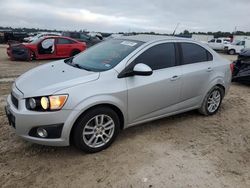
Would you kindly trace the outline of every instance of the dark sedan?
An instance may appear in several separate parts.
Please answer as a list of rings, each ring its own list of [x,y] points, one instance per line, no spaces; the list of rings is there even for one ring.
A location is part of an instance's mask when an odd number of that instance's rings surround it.
[[[234,63],[234,69],[232,81],[237,82],[243,83],[246,84],[250,84],[250,49],[245,49],[239,54],[238,58]]]

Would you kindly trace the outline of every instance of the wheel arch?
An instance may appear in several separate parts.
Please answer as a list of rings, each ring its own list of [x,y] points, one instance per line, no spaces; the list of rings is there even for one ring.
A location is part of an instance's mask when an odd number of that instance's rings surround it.
[[[236,49],[232,48],[231,48],[229,49],[228,50],[228,54],[230,54],[230,51],[233,51],[235,55],[236,51]]]
[[[224,92],[224,96],[222,97],[224,97],[228,89],[227,90],[227,86],[224,80],[223,81],[223,77],[219,77],[221,76],[217,77],[210,82],[208,87],[207,88],[204,92],[204,93],[202,97],[201,103],[202,103],[207,94],[213,87],[217,86],[222,88]]]
[[[223,98],[225,95],[226,89],[224,85],[220,84],[216,84],[215,86],[222,88],[223,92]]]
[[[120,128],[121,130],[124,129],[125,120],[124,113],[122,111],[118,106],[111,103],[106,102],[102,102],[104,103],[95,104],[91,106],[88,107],[79,113],[72,126],[70,130],[69,137],[69,144],[73,143],[72,142],[73,135],[74,129],[75,127],[77,122],[81,116],[88,112],[88,111],[98,107],[106,107],[110,108],[116,112],[119,118],[120,124]]]

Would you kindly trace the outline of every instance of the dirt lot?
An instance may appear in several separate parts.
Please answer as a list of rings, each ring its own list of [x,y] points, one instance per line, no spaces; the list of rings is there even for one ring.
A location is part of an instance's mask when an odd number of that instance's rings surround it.
[[[229,93],[226,97],[218,114],[211,117],[204,117],[194,111],[163,119],[127,129],[121,133],[116,141],[108,150],[95,154],[85,154],[77,150],[73,146],[61,148],[41,146],[23,141],[15,135],[13,131],[7,124],[7,120],[4,114],[3,108],[6,96],[10,90],[11,81],[17,76],[29,69],[41,63],[47,62],[10,62],[5,55],[5,46],[0,46],[0,186],[5,187],[168,187],[172,188],[181,187],[185,188],[190,187],[219,187],[246,188],[250,186],[250,87],[238,84],[233,84]],[[236,56],[230,56],[232,60]]]

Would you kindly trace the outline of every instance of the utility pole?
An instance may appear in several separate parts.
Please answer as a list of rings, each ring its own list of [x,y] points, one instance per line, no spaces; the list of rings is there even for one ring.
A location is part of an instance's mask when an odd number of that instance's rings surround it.
[[[235,35],[237,31],[237,26],[235,26],[234,33]]]

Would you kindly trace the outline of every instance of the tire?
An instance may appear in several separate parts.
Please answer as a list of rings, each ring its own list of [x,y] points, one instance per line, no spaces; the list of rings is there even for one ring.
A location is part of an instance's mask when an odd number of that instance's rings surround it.
[[[234,55],[235,54],[235,50],[233,49],[232,49],[227,52],[231,55]]]
[[[77,148],[87,153],[93,153],[98,152],[109,147],[113,142],[117,136],[120,130],[120,123],[119,118],[116,112],[110,108],[102,106],[91,109],[82,115],[81,115],[74,125],[73,136],[73,140]]]
[[[28,60],[28,61],[32,61],[36,59],[35,53],[33,51],[29,50],[29,55],[30,53]]]
[[[78,50],[73,50],[71,53],[71,57],[76,55],[81,52]]]
[[[221,87],[217,86],[215,86],[208,92],[203,101],[201,108],[198,109],[200,113],[207,116],[216,114],[220,107],[222,100],[224,96],[224,91]],[[216,94],[218,94],[214,99],[212,95]],[[215,105],[214,106],[214,107],[211,106]],[[213,99],[211,99],[212,97]]]

